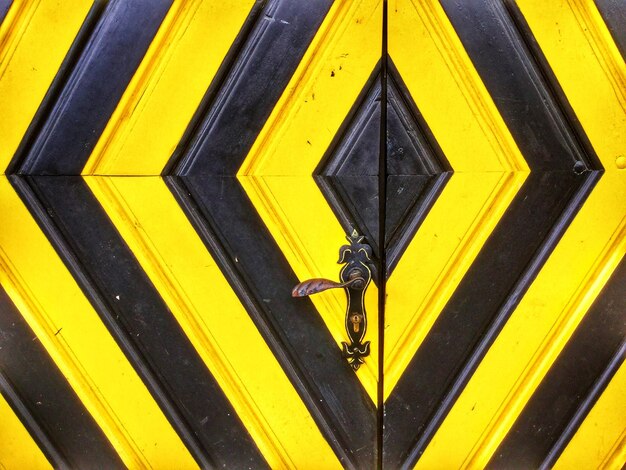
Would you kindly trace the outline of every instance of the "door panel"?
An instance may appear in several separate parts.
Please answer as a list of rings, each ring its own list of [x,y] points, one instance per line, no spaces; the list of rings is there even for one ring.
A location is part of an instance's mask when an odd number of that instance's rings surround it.
[[[85,467],[96,460],[111,468],[120,468],[122,463],[118,454],[90,413],[86,411],[82,402],[40,342],[32,339],[37,337],[3,288],[0,292],[2,311],[0,318],[3,337],[1,354],[2,366],[2,392],[16,412],[9,407],[3,409],[2,427],[3,439],[1,463],[7,468],[26,466],[51,468],[45,455],[53,455],[53,461],[70,465],[64,455],[71,455],[74,463]],[[26,437],[16,425],[11,425],[11,413],[24,422]],[[45,429],[69,429],[73,432],[48,434]],[[32,450],[38,446],[46,453]]]
[[[291,299],[290,292],[299,279],[313,275],[338,276],[337,253],[345,235],[313,179],[313,171],[379,61],[382,25],[380,2],[336,3],[324,2],[150,2],[132,6],[120,1],[94,6],[34,122],[5,179],[6,211],[23,230],[4,231],[6,309],[15,303],[79,398],[75,412],[94,416],[93,440],[112,447],[126,467],[169,466],[302,468],[315,461],[329,467],[374,467],[376,455],[376,352],[357,376],[341,354],[344,308],[342,297],[331,291],[315,301]],[[284,222],[305,234],[304,217],[315,212],[322,218],[301,245],[286,248],[259,205],[255,184],[266,184],[265,175],[277,202],[291,218]],[[262,150],[255,141],[283,147],[282,138],[294,139],[293,132],[275,132],[282,113],[296,113],[294,132],[306,132],[313,123],[325,124],[293,150],[309,162]],[[56,437],[42,447],[52,465],[78,465],[81,456]],[[46,279],[36,277],[37,258],[59,281],[53,286],[59,298],[47,300]],[[321,267],[298,264],[294,259],[307,251],[323,253]],[[253,162],[258,156],[287,171],[284,180]],[[368,304],[376,343],[376,288],[368,290]],[[137,431],[131,425],[152,412],[152,425]],[[296,92],[311,95],[312,105],[302,110]],[[23,303],[41,304],[39,315],[28,315]],[[39,245],[19,249],[26,232]],[[105,464],[106,452],[89,454],[91,462]],[[46,436],[54,417],[39,417]],[[90,326],[79,321],[88,307]],[[35,406],[23,392],[24,409]],[[289,200],[293,187],[303,189]],[[100,371],[90,361],[103,361]],[[127,404],[115,401],[128,394]],[[353,84],[350,75],[363,76]],[[77,384],[90,380],[88,388]]]
[[[314,39],[237,173],[238,180],[299,280],[323,277],[337,277],[338,247],[342,245],[346,234],[313,177],[314,173],[318,180],[327,178],[326,172],[317,170],[330,144],[337,134],[358,97],[367,86],[379,63],[382,19],[382,3],[375,1],[334,4]],[[366,305],[371,353],[370,358],[357,374],[372,402],[376,403],[377,385],[377,288],[372,284],[367,290]],[[345,339],[345,301],[343,292],[332,291],[310,298],[339,347]],[[335,177],[357,180],[357,186],[371,187],[371,180],[377,181],[378,165],[353,175]],[[380,115],[372,117],[375,133],[380,134]],[[377,194],[362,194],[363,198],[377,198]]]
[[[2,464],[6,467],[12,467],[27,466],[34,469],[45,469],[52,468],[20,420],[13,411],[4,398],[0,395],[0,416],[3,422],[2,437],[3,441],[2,452]]]
[[[389,55],[410,96],[448,162],[452,174],[388,279],[387,288],[385,351],[385,396],[389,397],[413,356],[495,226],[528,175],[527,166],[443,11],[440,7],[406,2],[390,10],[389,29]],[[420,72],[426,68],[430,71],[426,74]]]
[[[169,1],[52,2],[0,2],[0,400],[0,452],[0,466],[67,467],[397,468],[572,467],[620,468],[624,462],[624,395],[626,244],[626,68],[623,57],[625,7],[619,2],[500,0],[467,3],[459,0]],[[294,285],[309,278],[339,279],[338,250],[355,230],[372,248],[372,280],[364,295],[370,353],[356,371],[341,353],[347,339],[346,296],[337,288],[303,299],[290,296]]]
[[[618,129],[623,141],[624,67],[603,23],[589,2],[552,4],[550,13],[537,2],[460,2],[443,0],[440,7],[432,2],[391,2],[389,12],[389,55],[453,169],[451,178],[419,228],[412,244],[429,235],[419,246],[410,244],[387,282],[385,354],[385,411],[384,460],[390,468],[415,465],[424,468],[539,466],[555,462],[588,409],[605,385],[623,358],[623,321],[600,320],[596,308],[609,317],[620,309],[600,293],[624,255],[624,215],[623,178],[613,156],[621,154],[606,136],[593,138],[594,127]],[[482,232],[473,237],[470,228],[462,229],[443,260],[445,268],[426,267],[441,245],[442,229],[427,231],[430,221],[457,176],[476,179],[478,187],[486,189],[497,174],[512,181],[507,192],[495,187],[484,200],[493,207],[481,214],[460,198],[444,213],[447,233],[464,217]],[[471,130],[476,124],[500,162],[516,161],[515,165],[485,167],[478,157],[489,153],[473,149]],[[604,97],[616,107],[609,115],[599,109],[593,83],[605,91]],[[604,464],[618,467],[625,457],[610,450]],[[579,349],[585,336],[603,344],[584,353]],[[470,160],[463,167],[454,157],[457,148]],[[575,375],[564,378],[577,364],[590,364]],[[409,328],[411,341],[396,340],[401,335]],[[450,111],[469,105],[470,112]],[[406,255],[412,269],[403,270]],[[416,306],[404,314],[412,299]]]

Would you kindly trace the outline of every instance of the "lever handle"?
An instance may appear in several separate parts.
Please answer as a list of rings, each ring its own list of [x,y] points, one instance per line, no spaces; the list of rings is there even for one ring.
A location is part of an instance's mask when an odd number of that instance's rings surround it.
[[[364,363],[364,358],[370,354],[370,341],[363,342],[367,328],[367,319],[364,299],[365,291],[372,278],[373,264],[371,260],[372,250],[368,244],[363,242],[364,238],[355,231],[347,239],[350,245],[343,245],[340,249],[340,255],[339,264],[344,264],[340,271],[340,283],[328,279],[316,278],[304,281],[295,286],[292,292],[292,297],[303,297],[336,288],[344,288],[347,296],[347,306],[345,320],[345,327],[350,343],[342,342],[344,356],[355,371]]]
[[[361,277],[355,277],[346,282],[340,283],[327,279],[319,278],[315,278],[304,281],[295,286],[292,292],[292,297],[297,298],[304,297],[331,289],[338,288],[349,287],[349,286],[357,288],[359,284],[365,286],[365,280]]]

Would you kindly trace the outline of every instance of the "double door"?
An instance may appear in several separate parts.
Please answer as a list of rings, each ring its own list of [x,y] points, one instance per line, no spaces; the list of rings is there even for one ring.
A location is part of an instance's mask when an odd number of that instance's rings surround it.
[[[43,0],[15,2],[0,12],[0,167],[0,322],[0,411],[13,442],[0,448],[1,464],[43,466],[295,468],[500,468],[580,465],[619,468],[624,462],[625,392],[626,172],[626,87],[624,7],[608,0],[555,2],[494,0],[483,2],[402,0],[222,2],[213,0],[68,2],[62,6]]]

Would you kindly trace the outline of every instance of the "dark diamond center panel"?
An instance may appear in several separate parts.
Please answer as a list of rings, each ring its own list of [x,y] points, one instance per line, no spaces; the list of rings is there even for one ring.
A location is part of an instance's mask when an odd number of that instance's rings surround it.
[[[384,246],[387,251],[387,276],[389,276],[451,174],[451,168],[394,68],[390,67],[386,93],[387,105],[386,137],[387,167],[385,230]],[[343,124],[341,129],[315,173],[316,182],[347,233],[355,229],[364,235],[373,248],[375,257],[380,259],[379,220],[379,171],[381,123],[381,87],[380,72],[376,70]]]

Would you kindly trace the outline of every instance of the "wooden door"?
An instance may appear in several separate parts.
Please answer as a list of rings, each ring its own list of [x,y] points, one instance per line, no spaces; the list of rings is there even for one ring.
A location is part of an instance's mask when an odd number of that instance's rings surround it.
[[[18,461],[34,447],[10,410],[15,411],[41,451],[36,452],[42,465],[75,466],[287,468],[326,467],[374,467],[376,459],[377,339],[372,340],[372,360],[356,374],[341,356],[345,302],[341,291],[315,300],[290,298],[298,278],[338,274],[337,255],[345,235],[312,176],[360,93],[379,68],[382,27],[381,1],[351,2],[129,1],[95,2],[76,1],[58,8],[54,2],[14,2],[3,23],[3,95],[8,96],[3,126],[2,236],[3,331],[9,335],[3,347],[3,393],[12,408],[2,408],[22,437],[7,453]],[[368,290],[371,335],[376,338],[376,288]]]
[[[399,94],[413,110],[413,129],[431,144],[432,153],[418,147],[414,154],[448,162],[433,173],[438,184],[417,199],[427,212],[395,267],[389,265],[386,287],[384,358],[384,467],[451,468],[620,468],[624,462],[625,411],[617,396],[624,391],[624,301],[626,201],[624,171],[625,125],[624,4],[616,2],[459,1],[423,2],[389,1],[388,40],[389,65],[388,127],[391,131]],[[391,140],[388,149],[388,167],[407,155]]]
[[[0,1],[0,442],[0,464],[7,468],[91,467],[362,468],[424,468],[573,466],[619,468],[624,462],[625,249],[626,191],[626,72],[623,59],[625,10],[619,2],[455,1],[380,0],[156,1]],[[371,247],[372,281],[365,292],[369,354],[355,371],[341,352],[346,339],[346,294],[338,288],[304,298],[291,298],[292,287],[310,278],[339,279],[339,248],[355,230]]]

